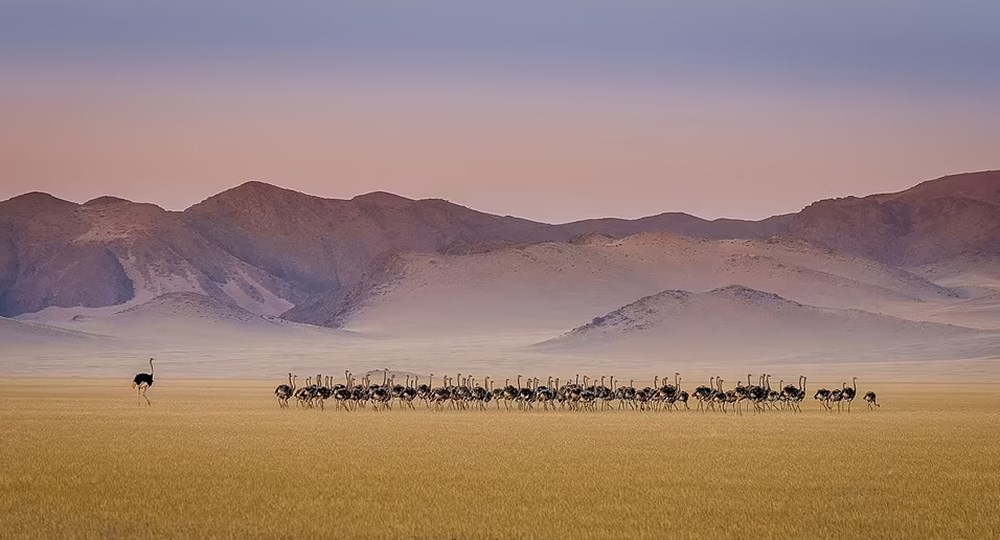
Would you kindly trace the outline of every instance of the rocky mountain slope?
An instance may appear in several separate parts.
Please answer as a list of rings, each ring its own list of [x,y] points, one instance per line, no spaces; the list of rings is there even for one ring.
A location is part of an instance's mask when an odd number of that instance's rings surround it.
[[[980,257],[1000,255],[1000,170],[949,176],[923,183],[899,193],[874,195],[862,198],[849,197],[816,202],[792,217],[784,234],[816,241],[842,252],[861,255],[895,265],[914,266],[943,261],[958,257]]]

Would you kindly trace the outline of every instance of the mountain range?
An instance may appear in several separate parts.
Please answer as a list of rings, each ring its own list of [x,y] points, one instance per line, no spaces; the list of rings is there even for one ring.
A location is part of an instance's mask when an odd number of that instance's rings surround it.
[[[566,243],[584,234],[618,238],[648,232],[666,232],[703,239],[755,239],[777,237],[807,240],[840,253],[858,255],[895,266],[916,266],[964,258],[993,258],[1000,255],[1000,170],[951,176],[929,181],[899,193],[818,201],[797,213],[757,221],[707,220],[680,213],[667,213],[635,220],[601,219],[554,225],[480,212],[439,199],[413,200],[378,191],[349,200],[324,199],[253,181],[216,195],[179,213],[107,196],[78,205],[43,193],[29,193],[0,203],[0,316],[15,316],[55,307],[104,307],[148,300],[167,292],[199,292],[258,314],[279,315],[321,299],[346,296],[355,287],[378,273],[396,255],[412,253],[463,253],[519,244]]]
[[[853,335],[882,336],[901,347],[920,334],[956,337],[1000,330],[1000,170],[954,175],[927,181],[903,192],[817,201],[800,211],[756,221],[700,218],[682,213],[666,213],[639,219],[595,219],[557,225],[485,213],[440,199],[414,200],[379,191],[347,200],[325,199],[258,182],[247,182],[179,212],[108,196],[77,204],[43,193],[28,193],[0,203],[0,319],[6,342],[21,334],[29,344],[47,336],[71,344],[91,335],[130,339],[130,328],[150,338],[171,321],[186,321],[173,335],[274,336],[286,332],[322,341],[324,335],[305,328],[326,327],[347,330],[329,336],[407,336],[420,339],[516,334],[518,344],[543,343],[533,350],[642,352],[682,341],[670,330],[685,326],[653,319],[636,325],[660,329],[648,335],[587,321],[638,320],[633,312],[658,298],[656,312],[707,325],[728,313],[746,316],[732,340],[763,346],[768,339],[792,343],[766,321],[809,320],[812,349]],[[733,291],[789,302],[777,312],[794,314],[792,319],[774,319],[775,302],[731,305]],[[659,305],[666,301],[689,307],[675,313]],[[875,330],[852,334],[855,323]]]

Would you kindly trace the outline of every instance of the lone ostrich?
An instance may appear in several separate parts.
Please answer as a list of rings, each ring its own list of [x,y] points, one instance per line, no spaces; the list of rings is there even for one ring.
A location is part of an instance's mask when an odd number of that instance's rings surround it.
[[[141,405],[140,397],[146,399],[148,405],[152,405],[146,394],[146,392],[150,386],[152,386],[154,381],[153,376],[153,358],[149,358],[150,373],[137,373],[134,377],[132,383],[132,388],[137,390],[137,404]]]
[[[288,408],[288,399],[294,395],[295,386],[292,373],[288,373],[288,385],[284,384],[277,386],[274,392],[279,404],[279,408]]]
[[[863,398],[867,403],[870,410],[876,407],[881,407],[877,401],[877,394],[873,391],[868,391]]]

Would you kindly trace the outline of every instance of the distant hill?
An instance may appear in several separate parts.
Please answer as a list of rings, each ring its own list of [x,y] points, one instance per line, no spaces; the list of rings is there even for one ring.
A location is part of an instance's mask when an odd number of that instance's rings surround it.
[[[922,343],[929,351],[950,340],[958,340],[982,333],[971,328],[927,322],[917,322],[855,309],[820,308],[788,300],[778,295],[738,285],[731,285],[702,293],[670,290],[648,296],[603,315],[556,338],[540,343],[539,347],[554,351],[600,354],[611,352],[642,355],[659,354],[673,358],[680,356],[753,357],[813,354],[819,357],[840,358],[845,354],[869,353],[874,350],[886,354],[896,348],[909,348]],[[994,355],[1000,351],[999,342],[991,350]],[[980,349],[971,355],[984,354]]]
[[[100,342],[104,337],[95,335],[26,322],[0,317],[0,340],[6,347],[47,344],[60,344],[72,346]]]

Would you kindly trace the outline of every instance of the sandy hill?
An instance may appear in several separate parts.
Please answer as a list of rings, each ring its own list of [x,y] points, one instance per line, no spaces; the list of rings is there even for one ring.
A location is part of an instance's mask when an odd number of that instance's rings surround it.
[[[788,300],[778,295],[738,285],[731,285],[702,293],[669,290],[645,297],[601,316],[559,337],[540,343],[539,347],[551,351],[572,351],[579,354],[602,354],[606,353],[697,357],[799,357],[806,355],[837,357],[847,354],[855,354],[892,356],[894,350],[904,351],[912,358],[914,348],[924,348],[916,355],[953,354],[967,345],[966,355],[977,356],[1000,353],[1000,344],[995,341],[991,350],[979,331],[958,326],[912,321],[856,310],[815,307]]]
[[[200,323],[227,322],[247,323],[265,321],[265,319],[237,307],[225,304],[213,298],[198,293],[169,293],[157,297],[148,302],[123,310],[110,318],[125,324],[146,319],[156,318],[196,320]]]
[[[384,267],[383,277],[356,294],[330,299],[330,303],[306,306],[288,315],[297,320],[324,325],[344,325],[352,330],[397,333],[432,333],[556,331],[575,325],[583,314],[605,313],[637,298],[666,289],[705,291],[738,281],[759,289],[771,290],[806,304],[906,314],[915,305],[944,305],[962,299],[955,293],[903,270],[858,257],[842,255],[807,242],[791,240],[699,240],[661,233],[647,233],[619,240],[594,238],[584,243],[548,243],[511,247],[464,255],[414,254],[399,257]]]
[[[168,293],[106,317],[78,317],[67,322],[60,323],[60,327],[77,331],[113,336],[139,343],[160,344],[188,344],[196,343],[222,345],[228,344],[234,348],[243,347],[247,344],[272,341],[277,344],[288,344],[303,340],[333,341],[351,338],[349,333],[327,328],[319,328],[287,321],[276,317],[261,316],[202,294],[194,293]]]
[[[0,340],[6,347],[11,347],[27,345],[32,346],[43,344],[60,344],[70,346],[78,346],[82,344],[92,344],[102,341],[106,337],[68,330],[35,323],[25,322],[3,317],[0,317]]]

